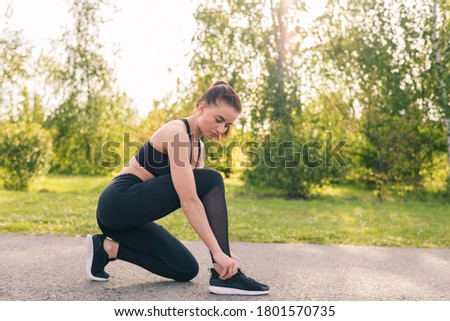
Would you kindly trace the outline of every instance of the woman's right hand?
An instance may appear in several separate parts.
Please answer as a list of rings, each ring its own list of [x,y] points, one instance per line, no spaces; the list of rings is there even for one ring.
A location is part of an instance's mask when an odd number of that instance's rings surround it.
[[[227,279],[231,277],[237,273],[237,267],[236,260],[234,256],[232,258],[228,256],[225,253],[221,252],[220,253],[213,255],[215,262],[222,267],[222,270],[219,276],[222,279]]]

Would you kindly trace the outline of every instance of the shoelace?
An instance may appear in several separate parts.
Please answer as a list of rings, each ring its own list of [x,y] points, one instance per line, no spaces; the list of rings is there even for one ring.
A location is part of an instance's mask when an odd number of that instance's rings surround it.
[[[258,283],[258,282],[251,278],[247,276],[239,269],[238,268],[238,273],[235,275],[244,280],[251,281],[257,283]]]

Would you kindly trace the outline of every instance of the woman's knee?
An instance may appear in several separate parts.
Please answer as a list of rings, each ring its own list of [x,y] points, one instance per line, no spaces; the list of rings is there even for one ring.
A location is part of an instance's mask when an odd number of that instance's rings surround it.
[[[199,266],[196,260],[194,260],[186,267],[179,271],[177,276],[174,279],[179,282],[187,282],[191,280],[197,276],[199,271]]]
[[[197,169],[194,171],[194,175],[198,192],[201,194],[206,192],[217,186],[224,189],[224,183],[222,175],[218,171],[211,169]]]

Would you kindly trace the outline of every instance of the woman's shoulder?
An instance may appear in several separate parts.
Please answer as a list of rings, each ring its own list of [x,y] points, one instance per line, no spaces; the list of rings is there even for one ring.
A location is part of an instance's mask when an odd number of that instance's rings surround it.
[[[186,134],[187,136],[185,125],[182,120],[173,120],[161,126],[158,130],[156,130],[149,140],[153,143],[158,142],[167,142],[172,140],[177,134],[182,134],[180,135]]]

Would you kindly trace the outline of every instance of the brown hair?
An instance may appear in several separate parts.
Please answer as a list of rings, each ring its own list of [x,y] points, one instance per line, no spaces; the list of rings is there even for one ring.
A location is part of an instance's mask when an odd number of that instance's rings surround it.
[[[222,100],[231,106],[238,112],[240,113],[242,108],[241,105],[241,101],[239,95],[234,91],[232,87],[228,85],[225,81],[220,80],[217,81],[199,97],[195,105],[198,106],[201,102],[205,102],[208,104],[216,104],[218,100]]]

